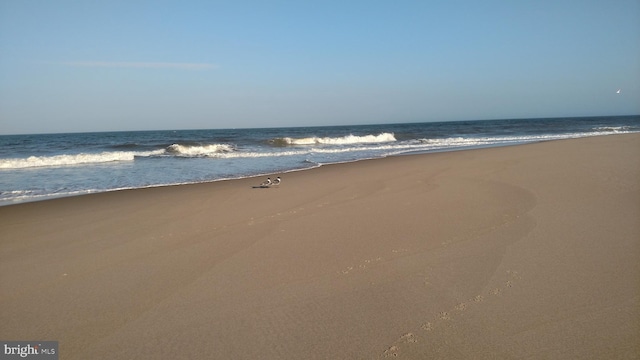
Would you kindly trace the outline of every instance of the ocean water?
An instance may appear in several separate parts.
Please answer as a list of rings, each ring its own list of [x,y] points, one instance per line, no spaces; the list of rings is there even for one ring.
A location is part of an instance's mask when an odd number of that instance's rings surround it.
[[[0,206],[49,198],[144,187],[205,182],[308,169],[326,164],[355,161],[415,152],[446,151],[477,147],[500,146],[550,140],[640,132],[640,116],[466,121],[319,127],[118,132],[23,135],[0,136]]]

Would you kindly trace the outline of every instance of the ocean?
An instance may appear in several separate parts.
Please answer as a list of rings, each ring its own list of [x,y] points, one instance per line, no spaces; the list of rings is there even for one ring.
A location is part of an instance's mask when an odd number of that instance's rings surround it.
[[[281,174],[330,164],[419,152],[448,151],[481,147],[502,146],[552,140],[640,132],[640,116],[614,116],[541,119],[493,120],[340,126],[244,129],[178,130],[20,135],[0,136],[0,206],[50,198],[146,187],[207,182],[269,174]]]

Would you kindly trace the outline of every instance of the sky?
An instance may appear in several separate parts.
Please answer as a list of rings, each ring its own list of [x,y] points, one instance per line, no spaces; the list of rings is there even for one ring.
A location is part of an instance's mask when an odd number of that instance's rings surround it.
[[[580,0],[496,1],[492,0],[352,1],[258,1],[0,0],[0,134],[302,126],[551,117],[624,115],[640,114],[640,0]]]

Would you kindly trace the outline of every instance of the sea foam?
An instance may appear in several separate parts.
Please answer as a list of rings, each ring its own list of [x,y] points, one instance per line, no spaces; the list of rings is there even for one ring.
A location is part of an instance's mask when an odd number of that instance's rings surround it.
[[[342,137],[314,137],[296,138],[286,137],[273,139],[271,142],[277,145],[339,145],[360,144],[373,143],[394,142],[396,139],[393,133],[381,133],[377,135],[367,135],[359,136],[350,134]]]
[[[42,167],[52,167],[93,164],[122,161],[133,161],[136,156],[151,156],[162,152],[111,152],[91,153],[67,154],[48,156],[31,156],[27,158],[22,158],[4,159],[0,160],[0,169],[18,169]]]
[[[232,145],[224,144],[195,145],[189,145],[173,144],[167,147],[167,152],[172,154],[176,156],[193,157],[200,157],[215,156],[216,154],[233,152],[235,150]]]

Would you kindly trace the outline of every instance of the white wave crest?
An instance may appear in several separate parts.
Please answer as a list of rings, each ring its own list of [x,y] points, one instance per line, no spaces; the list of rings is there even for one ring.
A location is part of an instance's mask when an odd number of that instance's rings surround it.
[[[603,126],[599,127],[596,127],[592,129],[598,132],[605,132],[620,133],[629,132],[630,128],[629,126]]]
[[[233,152],[235,148],[231,145],[225,144],[196,145],[188,145],[174,144],[167,147],[167,152],[171,153],[177,156],[192,157],[201,157],[214,156],[217,154]]]
[[[101,153],[92,153],[66,154],[50,156],[33,156],[26,158],[22,158],[4,159],[0,160],[0,169],[18,169],[42,167],[53,167],[68,166],[84,164],[93,164],[122,161],[133,161],[136,156],[150,156],[160,153],[156,152],[103,152]]]
[[[383,133],[376,135],[365,135],[363,136],[349,135],[341,137],[319,137],[293,138],[287,137],[280,139],[283,142],[288,145],[315,145],[319,144],[326,145],[343,145],[356,144],[375,143],[394,142],[396,139],[393,133]]]

